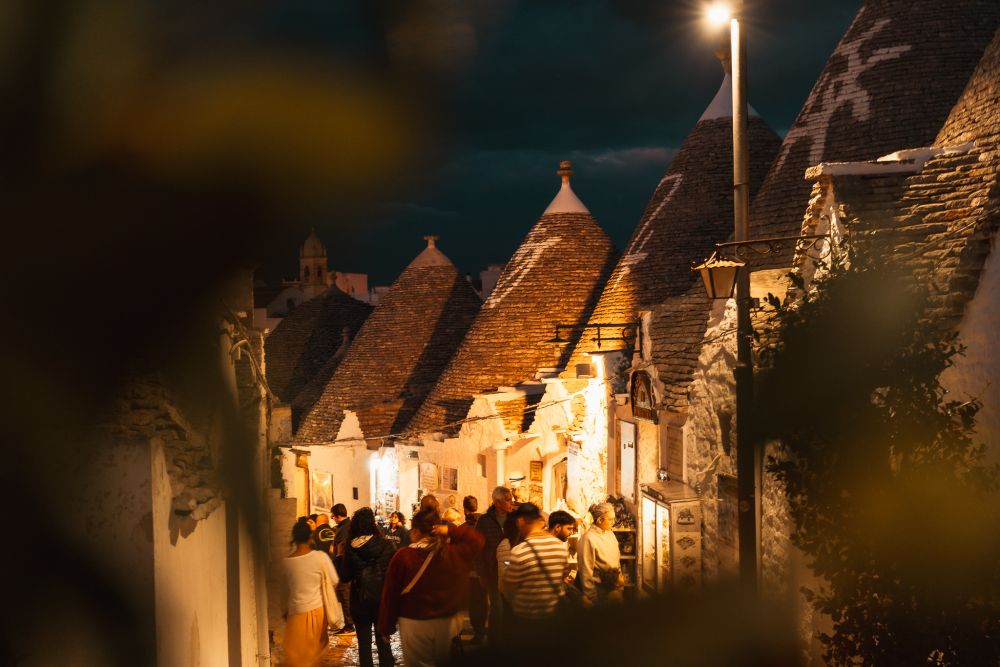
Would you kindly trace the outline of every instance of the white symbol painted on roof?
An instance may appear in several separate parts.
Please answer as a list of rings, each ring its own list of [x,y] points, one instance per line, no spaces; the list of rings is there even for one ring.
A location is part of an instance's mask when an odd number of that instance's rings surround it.
[[[653,212],[644,219],[636,235],[619,264],[619,269],[608,287],[615,287],[628,276],[632,268],[642,263],[649,254],[644,250],[655,232],[654,223],[663,209],[673,198],[683,180],[683,174],[675,173],[663,177],[657,187],[657,192],[661,191],[669,181],[670,189],[663,197]]]
[[[546,251],[550,248],[555,246],[561,241],[561,237],[553,237],[540,242],[523,243],[509,263],[502,276],[500,281],[483,307],[488,308],[494,308],[509,294],[517,287],[539,262]]]
[[[816,87],[817,94],[811,97],[801,114],[797,125],[790,130],[777,159],[776,172],[782,168],[792,149],[802,140],[811,140],[807,166],[815,165],[823,160],[831,118],[840,107],[849,106],[854,120],[861,122],[868,120],[871,113],[871,94],[860,85],[859,77],[880,63],[897,59],[912,49],[912,45],[901,45],[874,49],[868,59],[863,59],[860,52],[862,47],[890,24],[892,19],[882,17],[856,38],[842,42],[831,56],[831,62],[839,57],[847,60],[846,67],[834,73],[828,68]],[[854,23],[862,20],[865,11],[863,7]]]

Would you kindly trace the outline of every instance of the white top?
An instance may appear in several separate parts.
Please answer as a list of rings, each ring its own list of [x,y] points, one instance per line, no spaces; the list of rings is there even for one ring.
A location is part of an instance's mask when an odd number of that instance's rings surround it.
[[[612,530],[605,530],[594,524],[586,531],[579,542],[577,550],[580,577],[584,594],[593,601],[597,601],[596,581],[593,575],[594,568],[604,570],[620,568],[620,550],[617,538]]]
[[[732,81],[730,73],[726,73],[720,88],[716,95],[698,121],[720,118],[731,118],[733,110],[732,93]],[[748,115],[752,117],[759,117],[758,113],[752,106],[748,104]]]
[[[552,201],[542,214],[544,215],[554,213],[589,213],[589,211],[573,191],[567,179],[562,182],[560,190]]]
[[[312,551],[304,555],[285,558],[282,564],[284,572],[287,591],[287,614],[299,614],[323,607],[322,588],[322,572],[325,571],[333,587],[340,582],[329,556],[319,551]]]

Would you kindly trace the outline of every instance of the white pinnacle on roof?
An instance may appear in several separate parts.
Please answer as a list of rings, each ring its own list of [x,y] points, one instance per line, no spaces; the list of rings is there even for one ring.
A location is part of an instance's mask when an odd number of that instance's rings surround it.
[[[585,206],[575,194],[572,189],[569,181],[570,177],[574,172],[570,161],[561,161],[560,168],[557,173],[562,178],[562,184],[560,190],[552,201],[542,214],[544,215],[558,213],[585,213],[589,214],[589,210]]]
[[[428,244],[426,248],[410,263],[409,267],[440,266],[451,266],[452,262],[436,247],[436,242],[440,237],[431,235],[424,237]]]
[[[720,47],[714,51],[723,68],[725,75],[719,90],[698,121],[722,118],[731,118],[733,114],[732,83],[731,72],[731,54],[728,47]],[[757,112],[748,102],[748,116],[760,117]]]
[[[699,119],[699,121],[720,118],[731,118],[733,109],[732,94],[732,81],[730,73],[726,72],[720,88],[716,95]],[[749,116],[759,117],[758,113],[752,106],[748,104],[748,110]]]

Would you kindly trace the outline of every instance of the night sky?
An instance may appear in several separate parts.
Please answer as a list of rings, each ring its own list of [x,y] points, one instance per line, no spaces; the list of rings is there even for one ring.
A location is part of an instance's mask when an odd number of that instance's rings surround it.
[[[294,0],[276,7],[256,25],[256,39],[289,45],[374,79],[391,80],[423,91],[432,121],[423,154],[410,167],[385,176],[375,198],[348,210],[317,211],[289,222],[287,239],[266,261],[261,276],[270,281],[294,277],[302,235],[313,225],[329,248],[331,269],[369,273],[371,285],[391,282],[423,246],[422,235],[440,234],[440,246],[462,271],[476,273],[489,263],[505,262],[558,189],[557,166],[560,159],[571,159],[577,172],[572,186],[621,249],[669,161],[717,90],[723,74],[713,52],[720,34],[712,35],[701,20],[701,4],[684,0],[492,0],[466,4],[439,0],[417,3],[421,8],[400,20],[399,4]],[[861,4],[861,0],[751,0],[748,9],[750,102],[781,136],[792,122],[826,60]]]

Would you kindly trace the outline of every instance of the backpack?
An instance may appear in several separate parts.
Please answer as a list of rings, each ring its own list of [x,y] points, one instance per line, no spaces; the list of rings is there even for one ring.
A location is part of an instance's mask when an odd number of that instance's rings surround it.
[[[385,573],[380,564],[381,551],[369,559],[361,558],[360,553],[358,557],[362,564],[360,570],[355,574],[352,586],[356,591],[358,602],[367,607],[377,606],[380,602]]]

